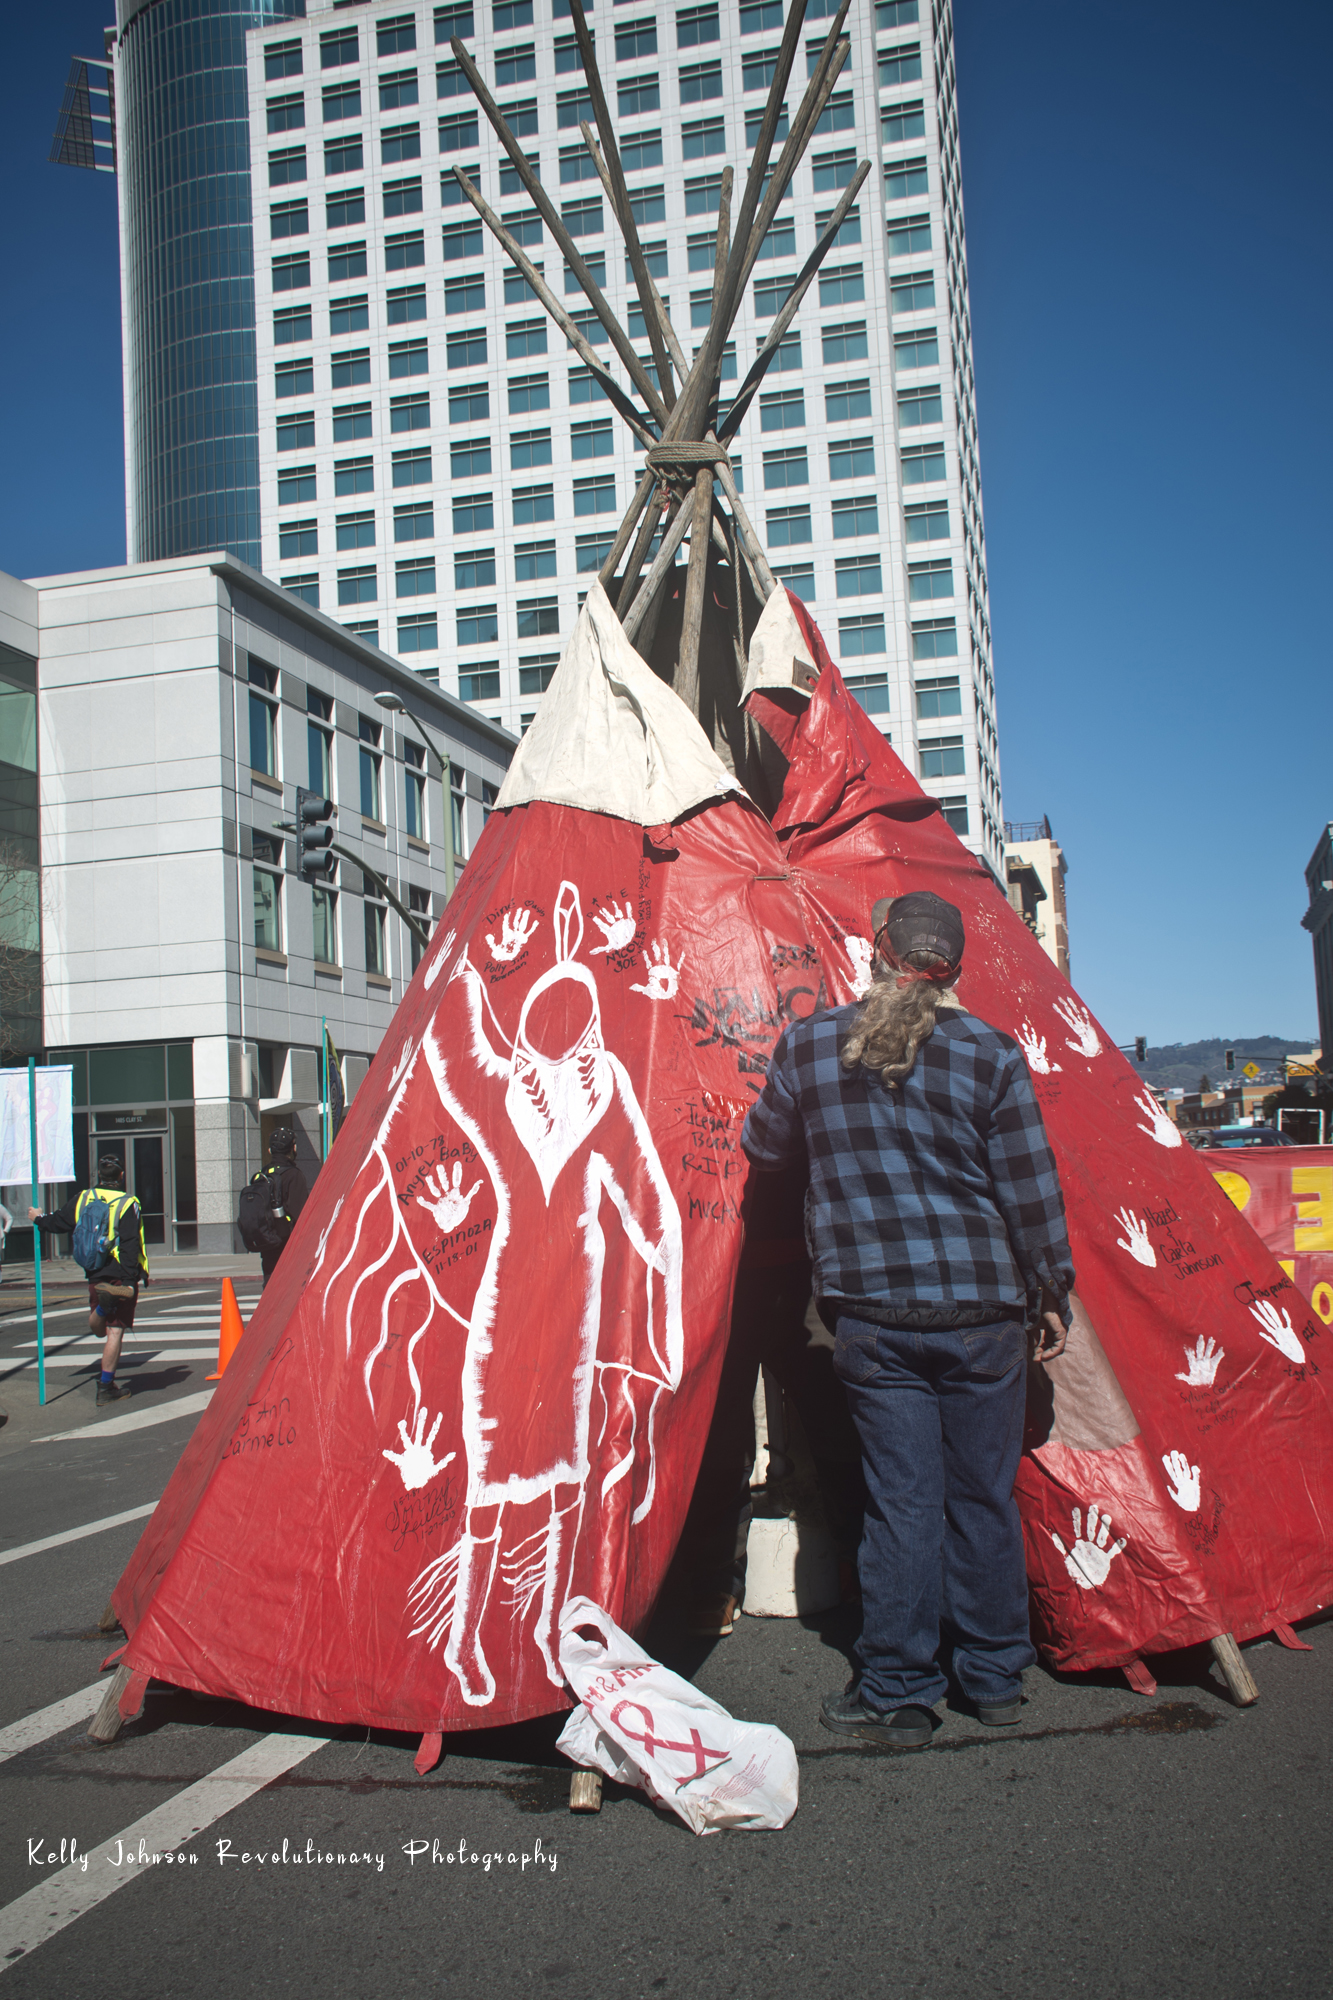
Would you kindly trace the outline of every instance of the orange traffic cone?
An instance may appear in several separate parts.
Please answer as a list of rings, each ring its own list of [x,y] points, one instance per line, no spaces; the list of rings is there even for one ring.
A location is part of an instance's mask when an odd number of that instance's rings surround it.
[[[220,1381],[245,1330],[231,1278],[225,1278],[222,1283],[219,1346],[216,1372],[205,1379],[211,1382]]]

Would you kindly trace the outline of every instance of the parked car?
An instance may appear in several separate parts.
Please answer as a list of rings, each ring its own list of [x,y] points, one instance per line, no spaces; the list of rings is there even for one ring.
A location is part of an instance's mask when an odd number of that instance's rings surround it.
[[[1205,1149],[1223,1148],[1295,1146],[1298,1142],[1271,1126],[1247,1126],[1231,1125],[1220,1127],[1202,1136],[1200,1144]]]

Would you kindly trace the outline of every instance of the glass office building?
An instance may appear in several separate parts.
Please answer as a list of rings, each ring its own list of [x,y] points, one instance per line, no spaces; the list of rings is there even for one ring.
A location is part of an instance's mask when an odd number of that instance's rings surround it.
[[[127,544],[131,562],[224,549],[259,566],[260,532],[252,226],[246,68],[247,31],[305,15],[305,0],[119,0],[114,56],[120,196],[127,461]]]

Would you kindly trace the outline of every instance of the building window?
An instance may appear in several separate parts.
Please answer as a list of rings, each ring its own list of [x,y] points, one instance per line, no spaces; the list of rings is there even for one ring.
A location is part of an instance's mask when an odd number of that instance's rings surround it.
[[[838,132],[853,130],[855,125],[854,95],[851,91],[837,92],[830,96],[825,109],[816,123],[815,131],[817,136],[829,136]]]
[[[555,597],[529,600],[520,600],[517,607],[517,636],[521,639],[530,639],[557,634],[560,626],[558,601]]]
[[[834,306],[861,301],[865,298],[864,270],[862,264],[844,266],[821,272],[819,279],[820,301],[821,306]]]
[[[369,383],[371,375],[369,350],[354,350],[336,354],[331,357],[331,386],[336,390]]]
[[[530,656],[519,661],[519,695],[530,695],[544,693],[549,686],[559,662],[559,654],[548,654],[539,656]]]
[[[386,219],[419,212],[423,209],[423,191],[420,177],[385,182],[382,191],[383,214]]]
[[[772,28],[781,28],[783,24],[783,0],[744,0],[739,9],[740,33],[744,36]]]
[[[269,152],[268,158],[269,186],[278,186],[305,181],[307,176],[306,150],[304,146]]]
[[[379,106],[381,111],[396,110],[416,106],[419,101],[419,86],[417,73],[413,70],[383,74],[379,80]]]
[[[278,363],[275,367],[275,395],[279,399],[312,394],[314,385],[313,374],[313,361],[306,359]]]
[[[432,612],[401,617],[397,620],[397,648],[400,654],[438,650],[438,623],[436,614]]]
[[[384,905],[370,900],[368,895],[363,902],[366,972],[376,976],[386,976],[387,962],[387,910]],[[366,877],[366,886],[369,891],[374,887]]]
[[[329,309],[330,332],[333,337],[346,335],[356,331],[368,329],[369,323],[368,297],[364,295],[357,297],[331,301]]]
[[[427,839],[426,826],[426,785],[424,767],[424,750],[421,745],[404,741],[405,829],[410,837],[423,841]]]
[[[776,431],[805,426],[805,412],[803,391],[798,388],[760,397],[761,431]]]
[[[868,358],[868,335],[865,321],[826,326],[822,331],[822,353],[825,366],[834,366]]]
[[[825,391],[826,418],[830,423],[869,419],[872,415],[872,404],[869,378],[828,384]]]
[[[321,70],[352,64],[358,60],[358,33],[355,27],[338,29],[320,36],[320,50]]]
[[[936,384],[908,390],[900,390],[897,394],[898,421],[900,429],[926,426],[943,422],[943,413],[940,387]]]
[[[510,415],[519,415],[550,409],[549,377],[543,374],[511,378],[508,384],[508,410]]]
[[[918,660],[957,656],[956,620],[952,618],[914,622],[911,630],[913,658]]]
[[[441,154],[477,148],[479,133],[477,112],[471,111],[440,118],[438,126],[438,144]]]
[[[335,485],[335,497],[345,497],[373,491],[374,485],[373,461],[369,457],[336,462],[334,467]]]
[[[381,725],[361,715],[358,720],[360,797],[362,816],[378,822],[382,820],[381,769]]]
[[[808,461],[804,447],[763,453],[763,483],[766,491],[809,484]]]
[[[935,328],[924,328],[894,335],[894,361],[896,370],[903,371],[938,365],[939,359],[938,335]]]
[[[326,221],[329,229],[344,228],[364,223],[366,214],[364,191],[357,189],[326,196]]]
[[[381,138],[381,162],[386,165],[421,158],[420,127],[414,124],[390,128],[383,131]]]
[[[465,276],[446,280],[444,286],[445,308],[446,315],[455,316],[483,311],[485,303],[484,278],[479,272]]]
[[[466,385],[451,385],[448,392],[448,414],[450,423],[466,424],[487,421],[489,417],[489,388],[485,383],[474,383]]]
[[[925,119],[923,102],[916,101],[883,108],[881,112],[881,143],[885,145],[897,144],[909,139],[925,137]]]
[[[813,157],[812,165],[813,187],[815,193],[830,193],[838,191],[848,186],[855,174],[857,165],[857,154],[854,148]]]
[[[555,74],[583,73],[584,63],[576,36],[559,36],[555,38],[554,49]]]
[[[441,231],[443,260],[447,262],[458,261],[480,256],[482,252],[483,229],[479,220],[469,220],[444,226]]]
[[[472,40],[475,34],[473,0],[453,0],[454,3],[436,7],[434,18],[435,41],[437,45],[446,44],[453,39]]]
[[[420,500],[394,508],[394,539],[396,543],[414,540],[432,538],[434,533],[432,501]]]
[[[559,93],[557,97],[557,125],[559,129],[577,129],[581,122],[593,122],[595,114],[590,92],[585,88],[577,90]]]
[[[891,258],[927,251],[933,247],[929,215],[920,214],[888,223],[887,230],[888,253]],[[934,300],[932,284],[929,302],[933,306]],[[895,310],[908,309],[895,303]]]
[[[630,205],[635,225],[640,228],[652,224],[664,223],[666,218],[665,189],[661,185],[631,192]],[[690,205],[693,197],[690,189],[710,188],[713,182],[687,183],[686,196],[686,213],[706,212]],[[712,200],[712,213],[717,211],[717,199]],[[717,191],[720,196],[720,182]]]
[[[272,260],[271,275],[272,288],[275,293],[292,290],[308,288],[310,283],[310,264],[308,251],[276,257]]]
[[[375,518],[373,512],[362,513],[338,515],[336,522],[336,545],[339,552],[375,546]]]
[[[281,899],[281,875],[275,871],[281,866],[282,842],[256,836],[254,840],[253,895],[254,942],[257,947],[274,952],[282,952]]]
[[[465,332],[449,334],[447,338],[446,365],[449,370],[485,365],[487,357],[487,339],[484,330],[473,329]]]
[[[270,235],[273,240],[308,234],[308,206],[305,200],[270,205]]]
[[[335,408],[333,414],[333,436],[335,442],[345,442],[370,437],[372,433],[372,419],[371,406],[367,403]]]
[[[317,963],[332,966],[338,965],[337,928],[337,891],[331,886],[319,885],[312,888],[313,924],[313,956]]]
[[[844,675],[844,684],[868,714],[885,714],[890,712],[890,697],[887,675]]]
[[[322,115],[325,124],[360,117],[362,107],[359,83],[341,83],[324,88],[322,95]]]
[[[660,131],[636,134],[625,139],[621,147],[622,167],[627,174],[646,171],[661,167],[663,163],[662,137]],[[631,196],[632,207],[635,198]]]
[[[882,90],[922,79],[922,59],[920,43],[911,43],[880,50],[877,57],[879,86]]]
[[[317,573],[284,577],[280,579],[284,588],[310,605],[314,608],[319,608],[319,579]]]
[[[332,699],[307,686],[307,718],[308,776],[309,789],[320,797],[332,797]]]
[[[496,563],[494,549],[488,548],[456,552],[454,558],[454,585],[456,590],[471,590],[494,587],[496,580]]]
[[[430,399],[428,393],[418,392],[413,394],[393,397],[390,402],[391,433],[401,433],[430,427]]]
[[[277,670],[250,656],[248,664],[250,766],[252,770],[273,778],[278,777],[277,758]]]
[[[720,62],[681,66],[679,77],[679,96],[682,106],[722,97],[722,75]]]
[[[873,439],[866,437],[839,441],[829,446],[829,471],[831,480],[838,480],[873,476],[875,471]]]
[[[494,644],[498,639],[498,613],[495,605],[459,608],[456,612],[457,643],[461,647],[472,647],[485,644]]]
[[[965,774],[966,766],[963,739],[959,736],[923,742],[919,745],[919,772],[922,777],[935,778]]]
[[[415,50],[417,45],[415,17],[409,14],[379,20],[377,24],[377,56],[382,59],[386,56]]]
[[[503,199],[524,193],[524,186],[516,166],[506,158],[500,165],[499,188]],[[526,164],[540,181],[540,160],[538,154],[524,155]]]
[[[424,235],[422,231],[385,236],[385,267],[388,271],[424,266]],[[363,259],[362,272],[365,267]]]
[[[302,47],[299,39],[285,42],[266,44],[265,49],[265,80],[270,82],[302,74]]]
[[[587,404],[599,400],[608,400],[606,388],[600,379],[587,367],[571,368],[568,377],[568,397],[571,405]]]
[[[836,593],[839,598],[881,593],[883,588],[879,553],[874,553],[838,559],[835,564]]]
[[[858,206],[852,208],[847,214],[833,239],[833,247],[844,248],[862,243],[861,212]],[[833,211],[816,212],[815,225],[817,237],[822,237],[832,219]]]
[[[388,351],[390,380],[423,375],[429,372],[427,341],[423,337],[415,340],[390,344]]]
[[[616,504],[614,475],[607,474],[574,481],[574,516],[579,517],[614,511]]]
[[[330,249],[328,257],[328,274],[330,284],[344,283],[367,275],[367,255],[365,242],[347,244],[335,249]]]
[[[425,319],[427,315],[425,286],[417,286],[392,290],[386,295],[387,321],[389,325],[402,324]]]
[[[758,261],[792,257],[795,255],[795,224],[790,220],[777,219],[773,222],[759,246]]]
[[[366,602],[374,602],[377,596],[376,570],[374,566],[340,569],[337,580],[339,605],[351,605]]]
[[[547,330],[545,319],[513,323],[506,330],[506,354],[508,359],[521,359],[547,353]]]
[[[395,572],[395,594],[399,597],[409,597],[435,593],[436,587],[435,560],[432,556],[397,562]]]
[[[547,485],[515,490],[512,499],[512,517],[514,526],[526,526],[554,520],[553,487]]]
[[[430,895],[427,889],[409,885],[408,892],[408,907],[410,912],[422,922],[427,934],[431,932],[430,909]],[[411,969],[415,973],[420,964],[425,948],[415,931],[408,932]]]
[[[552,464],[551,433],[549,429],[512,433],[510,442],[511,460],[511,470],[528,469]],[[485,469],[489,470],[489,458]]]
[[[745,112],[745,144],[748,149],[753,149],[757,145],[766,110],[756,105]],[[774,140],[783,141],[789,136],[789,119],[787,110],[785,106],[780,110],[774,130]]]
[[[491,494],[477,494],[454,500],[452,504],[452,527],[455,535],[468,535],[492,530],[494,526],[493,498]]]
[[[941,442],[923,445],[904,447],[900,453],[902,480],[904,484],[929,483],[946,478],[946,465],[944,447]]]
[[[554,540],[516,545],[514,552],[515,582],[525,583],[556,576],[557,570],[556,546]]]
[[[846,658],[883,654],[887,651],[883,614],[866,615],[839,619],[839,655]]]
[[[571,454],[574,461],[590,459],[611,454],[613,450],[613,429],[609,418],[595,421],[572,424],[571,429]]]
[[[794,273],[754,281],[753,290],[754,311],[756,318],[770,318],[776,316],[794,282]]]
[[[278,472],[278,505],[283,506],[315,500],[317,483],[315,466],[306,466]]]
[[[304,413],[299,415],[279,416],[276,426],[276,449],[280,452],[298,449],[313,448],[315,441],[315,425],[313,413]]]
[[[682,125],[682,147],[683,157],[686,161],[723,153],[726,149],[725,124],[721,117]]]
[[[833,534],[835,539],[852,538],[878,532],[878,512],[876,496],[871,495],[858,498],[832,501]]]
[[[614,543],[614,536],[608,535],[586,535],[576,537],[576,571],[581,574],[599,572],[606,560]]]
[[[489,475],[493,466],[490,441],[474,439],[450,444],[450,475],[456,480]]]
[[[279,557],[283,560],[318,554],[318,541],[317,524],[315,520],[300,520],[282,523],[279,532]]]
[[[913,602],[952,597],[954,593],[952,562],[946,559],[914,563],[908,566],[909,600]]]
[[[495,81],[497,89],[509,88],[537,79],[535,46],[530,43],[510,47],[495,54]]]
[[[812,526],[810,506],[802,506],[768,510],[766,517],[767,541],[774,548],[812,543]]]
[[[676,39],[678,48],[691,47],[718,41],[720,37],[719,11],[716,5],[692,6],[676,12]]]
[[[742,53],[742,90],[748,92],[770,89],[776,74],[780,50],[772,48],[764,50],[751,50]]]
[[[917,23],[919,18],[918,0],[876,0],[876,30],[880,31]]]
[[[603,204],[600,197],[562,204],[561,218],[570,236],[576,237],[600,234],[604,228]]]
[[[905,539],[910,544],[949,538],[948,504],[946,500],[908,505],[905,509]]]
[[[966,796],[944,797],[940,800],[941,816],[955,833],[965,838],[969,835],[969,816]]]
[[[933,720],[945,717],[961,716],[962,710],[960,681],[955,677],[918,680],[915,691],[917,718],[923,720]]]
[[[927,161],[925,157],[890,162],[884,169],[884,185],[886,200],[893,201],[929,194],[929,179]]]
[[[643,18],[632,22],[615,25],[615,58],[617,62],[639,60],[656,54],[658,45],[656,21],[650,18]]]
[[[498,700],[500,689],[498,666],[491,665],[459,671],[459,698],[466,701]]]
[[[507,270],[503,276],[503,295],[505,305],[523,305],[537,302],[539,296],[523,273]],[[539,277],[544,274],[544,264],[539,261],[534,268]]]

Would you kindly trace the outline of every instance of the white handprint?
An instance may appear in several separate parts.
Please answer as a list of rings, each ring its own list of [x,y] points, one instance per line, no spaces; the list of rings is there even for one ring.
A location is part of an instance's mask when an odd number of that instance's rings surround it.
[[[842,943],[852,970],[851,988],[855,999],[863,998],[869,990],[873,979],[873,965],[874,949],[872,941],[860,935],[853,934],[843,937]]]
[[[1018,1032],[1017,1039],[1030,1069],[1036,1074],[1044,1075],[1059,1071],[1062,1066],[1050,1062],[1047,1055],[1046,1037],[1039,1037],[1030,1023],[1024,1021]]]
[[[1145,1089],[1136,1095],[1135,1104],[1147,1114],[1152,1123],[1138,1123],[1138,1128],[1164,1147],[1178,1147],[1183,1143],[1181,1133],[1152,1095]]]
[[[593,912],[593,921],[602,932],[604,940],[602,945],[591,948],[590,955],[596,955],[618,951],[633,940],[637,927],[637,919],[632,915],[628,901],[619,910],[613,899],[608,901],[606,911]]]
[[[1188,1386],[1210,1386],[1214,1383],[1220,1362],[1224,1359],[1225,1351],[1217,1347],[1213,1338],[1209,1337],[1206,1343],[1204,1337],[1200,1335],[1193,1350],[1187,1346],[1184,1351],[1188,1373],[1176,1375],[1175,1379],[1186,1382]]]
[[[453,1451],[437,1463],[433,1456],[433,1445],[441,1426],[443,1413],[437,1416],[428,1438],[422,1439],[427,1415],[424,1409],[418,1412],[413,1434],[409,1436],[405,1420],[399,1419],[398,1429],[403,1449],[399,1453],[384,1448],[382,1455],[398,1466],[406,1490],[413,1491],[425,1486],[434,1475],[445,1468],[457,1455]]]
[[[1123,1536],[1108,1548],[1111,1520],[1109,1513],[1101,1512],[1099,1525],[1099,1508],[1095,1502],[1088,1507],[1087,1538],[1083,1538],[1081,1509],[1075,1507],[1072,1511],[1074,1542],[1072,1550],[1067,1550],[1058,1535],[1051,1531],[1052,1541],[1065,1560],[1068,1572],[1079,1587],[1086,1589],[1100,1587],[1106,1580],[1113,1558],[1125,1548],[1128,1538]]]
[[[1127,1232],[1127,1238],[1117,1238],[1117,1246],[1125,1250],[1144,1266],[1151,1268],[1156,1266],[1156,1255],[1147,1233],[1147,1225],[1125,1206],[1117,1212],[1116,1219]]]
[[[1163,1455],[1162,1462],[1170,1486],[1172,1499],[1185,1511],[1197,1511],[1200,1504],[1199,1466],[1191,1466],[1186,1455],[1177,1450]]]
[[[646,984],[632,984],[630,990],[641,993],[654,1000],[672,999],[677,991],[680,972],[683,967],[683,956],[674,967],[670,960],[668,945],[655,943],[651,945],[652,960],[646,952],[642,954],[648,976]]]
[[[1053,1009],[1071,1030],[1075,1039],[1066,1041],[1067,1047],[1088,1059],[1096,1057],[1102,1050],[1102,1045],[1090,1016],[1075,1000],[1060,998],[1053,1003]]]
[[[1287,1358],[1298,1364],[1303,1364],[1306,1358],[1303,1346],[1293,1330],[1290,1315],[1285,1311],[1279,1312],[1269,1300],[1261,1300],[1251,1305],[1250,1310],[1258,1323],[1261,1336]]]
[[[451,1183],[446,1184],[444,1167],[440,1166],[427,1172],[423,1178],[428,1195],[416,1197],[417,1203],[428,1210],[444,1234],[448,1233],[466,1218],[472,1200],[482,1184],[480,1177],[465,1194],[461,1188],[462,1171],[461,1162],[456,1161],[453,1166]]]
[[[506,912],[502,920],[500,944],[488,932],[486,941],[492,957],[497,961],[504,962],[513,960],[526,945],[537,929],[539,921],[530,910],[523,908],[512,915]]]

